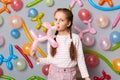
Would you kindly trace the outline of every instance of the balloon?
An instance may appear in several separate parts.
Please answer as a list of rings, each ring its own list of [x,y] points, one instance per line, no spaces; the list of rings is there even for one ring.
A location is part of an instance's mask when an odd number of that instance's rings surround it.
[[[103,14],[100,14],[102,15],[97,16],[96,20],[96,24],[101,28],[104,28],[108,26],[109,22],[109,20],[107,16]]]
[[[32,17],[32,18],[37,16],[38,15],[38,11],[34,8],[30,8],[28,11],[28,17]]]
[[[11,36],[16,39],[19,38],[20,34],[20,33],[17,29],[13,29],[12,31],[11,29]]]
[[[33,21],[37,21],[39,23],[36,25],[36,29],[40,29],[42,26],[42,19],[41,21],[42,17],[43,19],[44,13],[40,12],[38,15],[31,19]],[[44,31],[43,29],[44,33],[46,30]]]
[[[0,68],[0,76],[3,75],[3,70],[4,69]]]
[[[9,54],[10,54],[8,58],[7,59],[2,56],[4,55],[0,54],[0,65],[4,62],[6,62],[6,65],[9,70],[12,70],[13,66],[11,60],[14,59],[14,60],[18,58],[17,56],[13,54],[13,47],[10,43],[9,48]]]
[[[44,36],[40,34],[38,37],[31,29],[30,32],[30,33],[34,39],[34,41],[32,45],[31,50],[36,50],[36,48],[38,44],[38,42],[42,42],[48,40],[48,41],[52,47],[56,48],[58,45],[56,41],[52,38],[52,30],[55,30],[57,28],[55,26],[51,26],[49,23],[45,22],[44,24],[43,22],[43,26],[44,26],[48,29],[46,35]]]
[[[98,65],[99,61],[99,59],[96,55],[92,54],[88,54],[85,58],[86,64],[87,66],[94,67]]]
[[[91,18],[91,14],[90,13],[87,9],[83,8],[84,9],[79,10],[78,15],[81,21],[82,19],[82,21],[86,20],[86,21],[90,19]]]
[[[43,74],[47,76],[49,72],[49,66],[51,65],[43,65],[42,70]]]
[[[0,27],[3,23],[3,18],[0,14]]]
[[[0,35],[0,47],[4,45],[5,41],[3,36]]]
[[[19,59],[17,59],[14,64],[14,67],[17,69],[15,70],[21,71],[25,70],[26,66],[27,66],[25,60],[21,58]]]
[[[21,27],[21,25],[22,21],[20,17],[16,15],[14,15],[9,18],[9,22],[10,26],[17,29]]]
[[[28,8],[33,6],[43,1],[44,0],[35,0],[27,4],[27,6]]]
[[[119,12],[112,25],[112,29],[116,27],[116,26],[120,20],[120,12]]]
[[[72,9],[76,2],[79,6],[80,6],[84,5],[83,4],[81,0],[72,0],[71,4],[70,5],[70,6]]]
[[[0,78],[3,78],[5,80],[17,80],[13,78],[13,77],[5,75],[1,75]]]
[[[12,9],[16,11],[18,11],[23,7],[23,3],[22,0],[12,0],[11,5]]]
[[[102,72],[102,76],[100,77],[94,76],[93,80],[110,80],[111,78],[112,77],[103,70]]]
[[[22,27],[27,37],[30,41],[30,42],[34,42],[33,41],[32,37],[31,37],[29,32],[24,21],[22,21]],[[38,52],[40,53],[42,57],[46,57],[46,54],[40,49],[42,48],[37,47]]]
[[[112,43],[116,43],[120,42],[120,32],[116,31],[112,31],[114,32],[111,32],[109,38],[110,36],[110,40]]]
[[[85,46],[93,46],[95,42],[95,39],[92,34],[88,33],[87,33],[83,35],[82,41]]]
[[[31,77],[26,80],[45,80],[45,79],[39,76],[31,76]]]
[[[28,63],[31,69],[32,67],[33,69],[33,64],[32,63],[28,57],[18,45],[15,45],[15,47],[21,54],[26,60]]]
[[[112,60],[112,63],[113,67],[115,70],[120,72],[120,58],[116,58]]]
[[[113,4],[111,0],[100,0],[98,4],[101,5],[103,5],[106,1],[109,5],[110,6],[111,6],[112,8]]]
[[[53,6],[54,2],[54,0],[44,0],[45,4],[50,7]]]
[[[100,47],[104,50],[109,50],[111,47],[111,43],[109,39],[107,37],[103,36],[102,36],[100,40]]]
[[[29,43],[25,43],[24,45],[23,43],[22,49],[25,54],[28,55],[30,54],[31,44]]]
[[[10,13],[10,11],[7,7],[7,5],[11,3],[13,1],[11,0],[0,0],[0,2],[4,4],[3,8],[0,9],[0,14],[5,11],[9,13]]]

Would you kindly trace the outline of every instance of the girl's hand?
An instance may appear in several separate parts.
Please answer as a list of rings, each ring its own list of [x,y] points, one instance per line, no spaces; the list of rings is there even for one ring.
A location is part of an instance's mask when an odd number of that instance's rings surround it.
[[[92,80],[88,77],[86,77],[85,80]]]
[[[36,51],[32,50],[30,53],[30,56],[37,62],[39,62],[39,58],[36,54]]]

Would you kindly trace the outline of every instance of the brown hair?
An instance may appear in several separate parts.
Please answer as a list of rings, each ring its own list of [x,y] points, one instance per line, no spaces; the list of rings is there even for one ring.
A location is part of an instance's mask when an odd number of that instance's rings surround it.
[[[56,12],[61,11],[65,12],[63,13],[66,14],[67,18],[67,20],[71,22],[71,24],[68,28],[68,29],[70,32],[70,37],[72,40],[72,33],[71,29],[73,22],[73,15],[71,11],[65,8],[60,8],[56,10],[54,14],[55,16]],[[76,53],[76,49],[73,43],[73,41],[71,41],[70,50],[69,48],[70,52],[70,56],[71,60],[75,60],[77,56]],[[51,45],[51,55],[54,57],[56,53],[56,48],[53,48]],[[58,31],[56,31],[55,35],[59,34],[58,33]],[[56,41],[56,38],[53,39]]]

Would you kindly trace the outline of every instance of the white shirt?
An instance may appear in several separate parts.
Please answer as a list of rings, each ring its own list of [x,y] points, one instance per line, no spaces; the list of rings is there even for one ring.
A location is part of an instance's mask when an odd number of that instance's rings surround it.
[[[70,49],[71,40],[70,35],[58,35],[56,36],[56,40],[58,44],[57,51],[56,55],[53,57],[51,56],[50,51],[50,45],[49,43],[47,47],[48,53],[47,58],[38,58],[41,60],[39,60],[40,62],[38,63],[43,64],[54,64],[56,66],[64,68],[67,68],[76,66],[78,63],[78,65],[82,78],[88,77],[89,76],[88,73],[84,58],[84,54],[83,53],[81,41],[78,35],[74,33],[72,33],[72,39],[77,51],[76,50],[77,54],[77,60],[75,61],[71,61],[69,47]]]

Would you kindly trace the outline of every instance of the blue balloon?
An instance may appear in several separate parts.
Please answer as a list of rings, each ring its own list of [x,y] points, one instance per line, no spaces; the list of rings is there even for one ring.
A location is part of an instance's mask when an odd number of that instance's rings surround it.
[[[111,32],[110,36],[110,40],[112,43],[116,43],[120,42],[120,32],[114,31],[112,32]]]
[[[28,17],[32,17],[32,18],[38,15],[38,11],[34,8],[30,8],[28,11]]]
[[[17,29],[13,29],[12,31],[11,29],[11,36],[16,39],[19,38],[20,34],[20,33]]]

